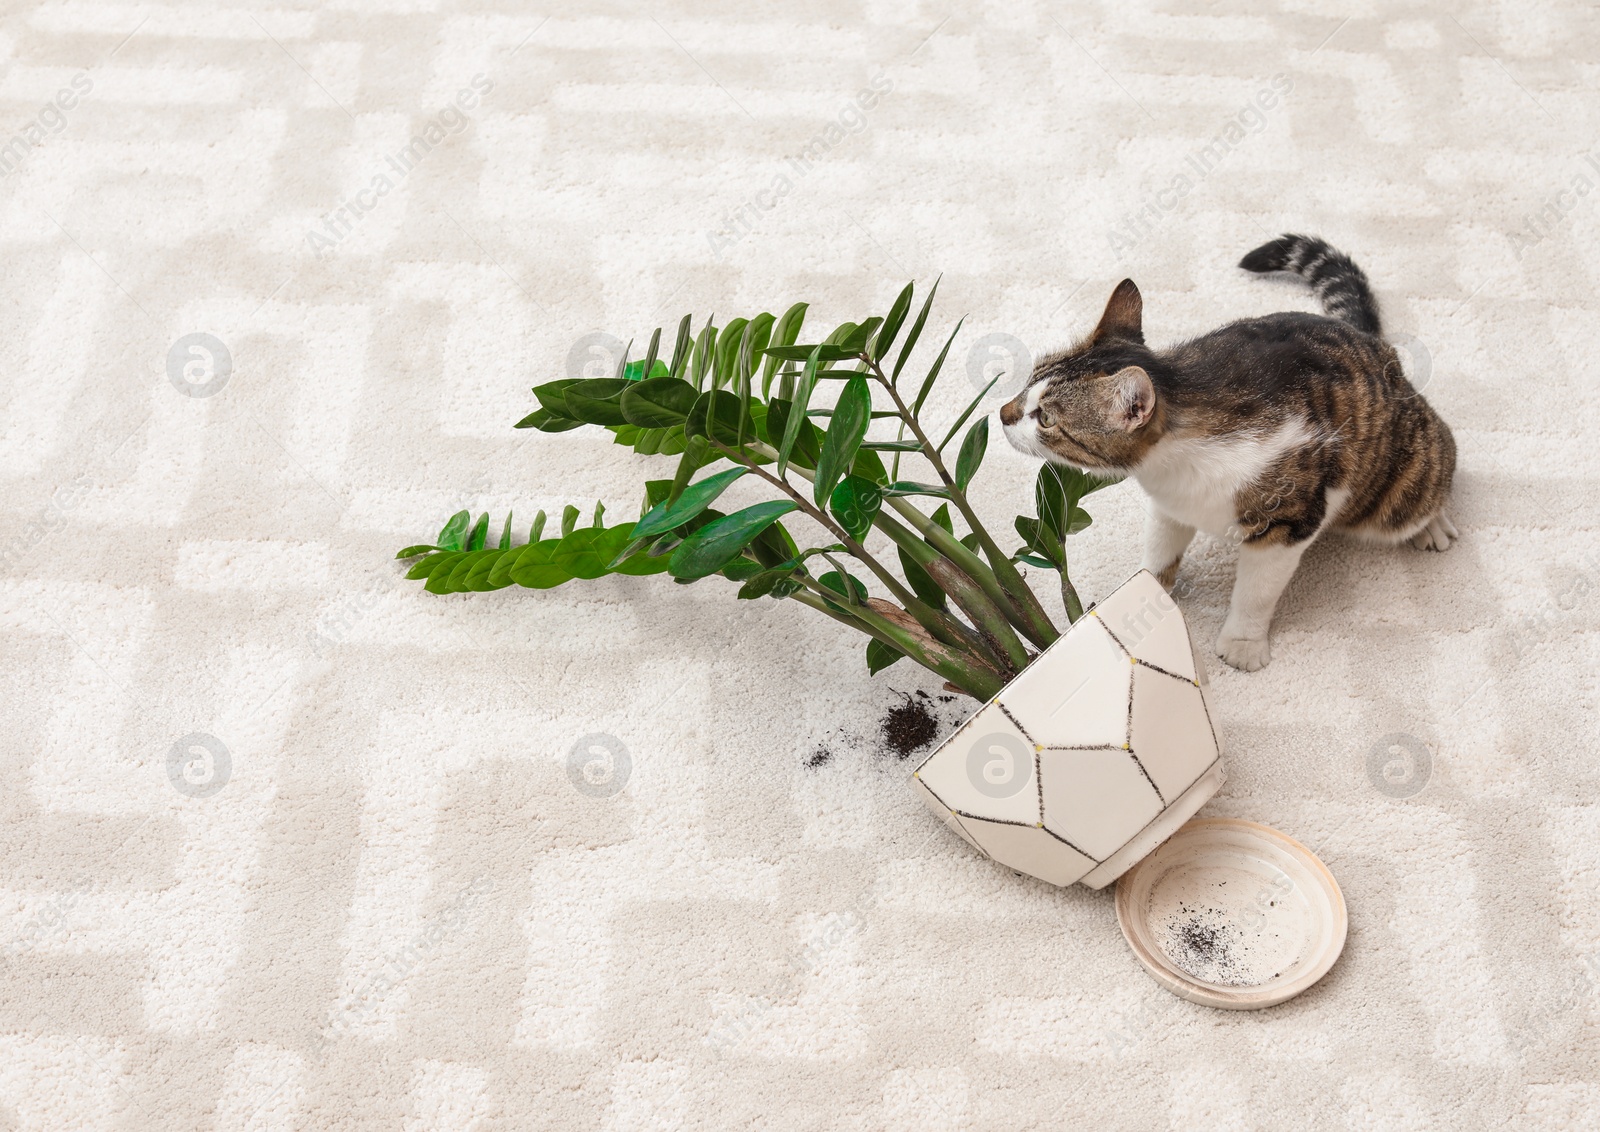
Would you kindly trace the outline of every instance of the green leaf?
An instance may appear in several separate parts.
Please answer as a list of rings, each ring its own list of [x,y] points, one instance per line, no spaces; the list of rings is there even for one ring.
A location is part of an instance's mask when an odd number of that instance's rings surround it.
[[[861,450],[874,451],[914,452],[920,451],[921,445],[916,440],[872,441],[864,441],[861,446]]]
[[[468,551],[477,551],[484,548],[487,536],[488,512],[483,512],[473,527],[467,539],[464,549]]]
[[[831,343],[811,345],[770,346],[763,352],[768,356],[782,360],[805,361],[816,351],[822,362],[836,361],[854,358],[860,353]]]
[[[858,605],[865,601],[868,594],[865,584],[853,576],[841,570],[834,570],[821,575],[817,580],[820,585],[841,595],[848,604]]]
[[[697,391],[702,389],[706,374],[711,367],[714,357],[718,332],[713,324],[714,314],[696,340],[690,368],[692,372],[692,383]]]
[[[865,537],[882,505],[883,493],[880,485],[862,477],[851,475],[845,477],[832,492],[829,500],[831,511],[842,527],[858,542]]]
[[[680,322],[677,333],[671,362],[668,368],[668,376],[680,379],[689,362],[692,339],[692,314],[686,314]]]
[[[646,355],[640,364],[636,373],[625,373],[625,377],[631,380],[640,380],[657,376],[654,370],[659,349],[661,334],[661,328],[657,327],[654,331],[650,340]],[[666,368],[662,366],[663,376]]]
[[[644,360],[628,363],[624,370],[622,380],[633,383],[644,380]],[[668,367],[661,360],[656,360],[653,365],[651,379],[663,378],[669,375]]]
[[[881,361],[892,344],[908,312],[913,292],[913,283],[908,283],[899,294],[885,317],[871,348],[871,355],[875,361]]]
[[[928,373],[912,405],[912,416],[919,414],[922,407],[934,384],[956,336],[960,331],[963,320],[959,321]]]
[[[987,447],[989,419],[987,415],[977,421],[969,431],[963,442],[959,453],[954,477],[958,487],[964,491],[970,483],[981,465]]]
[[[545,510],[539,510],[536,514],[535,518],[530,528],[529,543],[536,543],[540,541],[547,520],[547,516]]]
[[[694,580],[715,573],[735,557],[765,529],[784,515],[796,510],[798,505],[789,499],[757,504],[711,522],[691,535],[672,555],[669,564],[669,573],[681,580]]]
[[[429,592],[437,594],[449,592],[445,587],[455,567],[467,556],[465,552],[458,551],[443,555],[433,561],[431,569],[427,572],[425,589]]]
[[[762,572],[765,568],[760,563],[744,557],[738,557],[720,570],[722,575],[732,581],[743,582]]]
[[[773,329],[770,341],[778,346],[790,346],[797,340],[809,304],[797,301],[778,320]],[[769,397],[772,378],[779,359],[775,356],[763,350],[762,377],[762,395],[764,399]]]
[[[1017,516],[1014,520],[1015,528],[1026,544],[1026,549],[1031,549],[1044,558],[1050,568],[1065,569],[1065,556],[1061,538],[1039,520],[1023,516]]]
[[[486,578],[488,589],[499,589],[514,583],[511,572],[518,563],[526,548],[525,545],[509,549],[498,555]]]
[[[572,579],[572,575],[552,563],[552,558],[562,540],[558,539],[546,539],[528,545],[509,572],[514,582],[520,586],[539,589],[551,588]]]
[[[797,438],[788,452],[788,465],[808,469],[814,469],[820,452],[822,433],[814,424],[800,415]],[[783,438],[787,436],[793,416],[790,402],[780,398],[775,398],[767,404],[766,427],[770,444],[781,449]]]
[[[878,452],[869,449],[863,444],[857,451],[851,465],[851,474],[858,476],[880,485],[886,485],[889,481],[888,473]]]
[[[1026,553],[1024,548],[1013,555],[1013,560],[1044,569],[1059,569],[1055,564],[1042,557]]]
[[[853,355],[864,353],[871,335],[884,320],[878,316],[873,316],[858,325],[846,324],[850,329],[835,340],[838,345],[852,350]]]
[[[886,498],[912,496],[929,496],[948,499],[950,494],[947,488],[941,485],[902,480],[888,484],[883,492]]]
[[[464,591],[477,592],[485,592],[511,584],[508,579],[497,585],[492,580],[492,573],[499,560],[509,556],[509,551],[497,548],[486,550],[474,556],[474,561],[470,569],[462,576],[461,587]]]
[[[871,396],[865,378],[858,375],[845,385],[835,406],[819,457],[814,483],[814,499],[819,506],[823,505],[851,465],[870,422]]]
[[[540,408],[529,414],[517,422],[514,427],[519,429],[530,428],[549,433],[558,433],[582,427],[584,422],[570,419],[562,415],[558,415],[545,408]]]
[[[899,558],[905,578],[915,594],[927,604],[937,609],[944,609],[946,605],[946,595],[942,589],[916,560],[908,554],[904,548],[899,548]]]
[[[785,564],[772,569],[765,570],[751,577],[741,588],[737,594],[740,599],[750,600],[765,596],[784,596],[795,591],[791,589],[784,593],[776,593],[778,589],[792,578],[795,567]],[[801,583],[793,582],[797,588]]]
[[[737,446],[741,432],[749,436],[752,432],[749,412],[735,392],[724,390],[709,390],[700,394],[685,423],[686,436],[691,437],[707,435],[724,445]]]
[[[869,675],[874,675],[878,672],[904,658],[905,654],[876,638],[871,638],[868,642],[866,648],[867,665],[869,669]]]
[[[919,338],[927,319],[939,283],[937,279],[926,298],[924,304],[907,337],[901,348],[892,372],[891,380],[896,381],[907,362]]]
[[[1067,529],[1064,533],[1069,536],[1080,532],[1092,524],[1092,517],[1082,508],[1075,505],[1071,510]]]
[[[618,362],[616,370],[613,376],[618,380],[624,380],[628,365],[633,340],[631,338],[624,348]]]
[[[564,506],[561,525],[562,538],[567,537],[573,532],[580,514],[579,508],[570,504]]]
[[[553,415],[570,419],[564,399],[565,390],[583,379],[567,378],[546,383],[533,387],[533,392],[543,408]]]
[[[733,318],[719,333],[713,365],[711,389],[715,390],[731,384],[736,376],[734,372],[738,352],[748,320],[741,318]]]
[[[503,550],[511,548],[511,533],[513,512],[509,511],[498,543],[498,548]]]
[[[953,523],[948,504],[943,502],[931,515],[932,521],[949,533],[953,535]]]
[[[431,544],[419,544],[404,549],[396,554],[396,559],[406,559],[438,549],[437,547]]]
[[[698,396],[692,385],[679,379],[668,377],[657,377],[631,384],[622,392],[619,403],[620,412],[628,423],[647,429],[665,428],[684,423]]]
[[[805,366],[798,383],[793,404],[788,413],[780,446],[776,473],[779,478],[783,477],[792,454],[808,420],[806,414],[814,388],[822,347],[818,346],[807,356]]]
[[[566,406],[566,416],[590,424],[611,426],[628,424],[620,408],[620,393],[631,383],[624,379],[611,379],[601,378],[576,381],[563,390],[563,400]]]
[[[685,488],[675,501],[659,503],[640,519],[633,529],[633,538],[653,537],[674,529],[700,514],[733,482],[747,473],[745,468],[737,467],[708,477]]]
[[[412,566],[405,576],[409,580],[426,579],[442,561],[458,552],[447,552],[430,554]]]
[[[598,528],[603,526],[603,518],[605,510],[605,506],[603,501],[597,500],[592,516],[591,526]]]
[[[628,542],[632,527],[627,523],[614,528],[589,527],[576,530],[561,539],[550,560],[551,564],[577,578],[594,579],[610,571],[610,564],[617,554]]]
[[[465,545],[467,532],[471,519],[469,511],[463,510],[452,516],[441,530],[436,540],[436,544],[441,550],[453,551],[462,549]]]
[[[995,376],[977,395],[958,418],[943,439],[936,447],[936,451],[942,452],[944,448],[971,416],[983,399],[1004,374],[1003,370]]]

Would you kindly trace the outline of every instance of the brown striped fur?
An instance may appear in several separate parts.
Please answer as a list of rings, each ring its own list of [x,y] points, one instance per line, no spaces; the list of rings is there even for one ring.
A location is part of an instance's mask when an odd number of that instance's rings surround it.
[[[1254,584],[1247,576],[1278,547],[1294,559],[1323,529],[1340,529],[1368,538],[1444,550],[1456,533],[1444,511],[1456,463],[1450,429],[1406,379],[1395,351],[1382,337],[1377,306],[1360,268],[1318,239],[1288,235],[1250,253],[1241,265],[1256,272],[1283,270],[1298,274],[1315,288],[1334,317],[1289,312],[1242,320],[1165,350],[1153,350],[1143,341],[1141,296],[1130,279],[1117,286],[1096,329],[1081,344],[1039,361],[1028,388],[1000,410],[1009,440],[1023,451],[1095,472],[1131,474],[1150,495],[1152,519],[1145,564],[1171,585],[1184,546],[1196,528],[1237,538],[1243,545],[1235,611]],[[1246,668],[1266,663],[1266,613],[1229,618],[1248,644],[1222,655]],[[1271,605],[1294,567],[1280,563],[1267,572],[1282,576]]]

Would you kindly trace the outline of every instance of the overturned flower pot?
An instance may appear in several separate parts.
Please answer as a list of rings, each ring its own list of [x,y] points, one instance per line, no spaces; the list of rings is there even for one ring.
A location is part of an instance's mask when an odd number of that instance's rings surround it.
[[[1157,848],[1214,795],[1224,781],[1218,739],[1206,699],[1206,677],[1177,604],[1151,574],[1143,570],[1094,607],[978,711],[914,771],[912,787],[949,826],[975,848],[1005,866],[1053,884],[1103,888]]]

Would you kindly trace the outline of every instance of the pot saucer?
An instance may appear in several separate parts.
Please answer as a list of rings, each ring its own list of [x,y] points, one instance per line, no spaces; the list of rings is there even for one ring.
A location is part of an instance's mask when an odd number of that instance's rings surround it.
[[[1301,843],[1264,825],[1238,819],[1210,818],[1192,820],[1119,879],[1115,899],[1118,923],[1137,957],[1157,982],[1181,998],[1208,1006],[1230,1009],[1257,1009],[1281,1003],[1309,988],[1330,970],[1343,948],[1349,926],[1340,888],[1324,864]]]

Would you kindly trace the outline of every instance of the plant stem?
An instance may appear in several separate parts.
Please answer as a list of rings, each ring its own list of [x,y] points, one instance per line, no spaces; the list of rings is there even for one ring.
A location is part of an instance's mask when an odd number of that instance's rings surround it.
[[[730,459],[739,463],[785,493],[810,517],[839,539],[851,554],[870,569],[918,622],[924,626],[936,639],[951,647],[966,650],[973,644],[961,632],[962,627],[953,618],[922,601],[858,541],[784,479],[779,478],[746,457],[743,447],[765,456],[764,445],[754,439],[737,449],[731,449],[712,438],[713,443]]]
[[[1003,609],[1009,607],[1017,615],[1013,622],[1036,644],[1044,648],[1060,635],[1010,560],[999,548],[980,521],[962,489],[957,485],[945,465],[936,446],[932,443],[894,385],[870,357],[863,355],[876,379],[889,393],[899,414],[921,446],[923,455],[928,459],[987,556],[1001,590],[1009,600],[1001,604]]]
[[[850,613],[837,608],[840,596],[831,593],[825,598],[809,589],[793,592],[789,597],[871,636],[905,654],[908,658],[939,675],[968,694],[981,701],[991,699],[1008,682],[1001,674],[973,659],[960,657],[938,646],[926,647],[896,626],[863,607],[849,607]]]
[[[1013,673],[1022,671],[1030,659],[1027,649],[1016,635],[1001,609],[972,579],[915,533],[881,511],[875,522],[900,548],[930,575],[968,617],[987,644]]]

